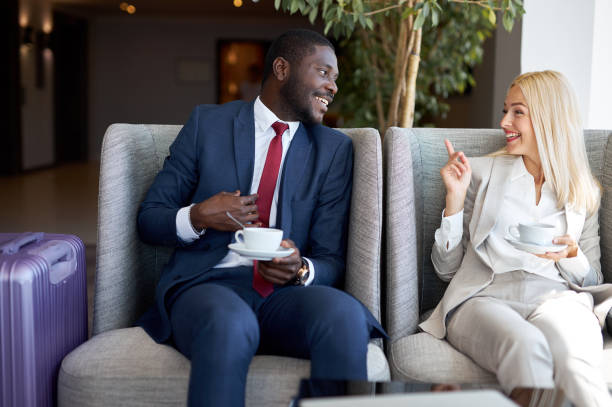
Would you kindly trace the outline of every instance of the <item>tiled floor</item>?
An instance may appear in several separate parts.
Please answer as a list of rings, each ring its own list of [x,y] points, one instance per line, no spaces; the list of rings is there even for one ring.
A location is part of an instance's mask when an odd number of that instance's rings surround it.
[[[0,176],[0,233],[16,233],[30,231],[40,231],[51,233],[75,234],[86,244],[88,294],[89,330],[91,334],[91,323],[93,307],[93,287],[95,276],[95,265],[97,210],[99,162],[89,162],[64,165],[48,169],[34,171],[16,176]]]
[[[96,245],[97,206],[99,162],[89,162],[64,165],[48,169],[29,172],[21,175],[8,177],[4,176],[0,177],[0,231],[7,232],[42,231],[53,233],[74,234],[80,237],[86,245]]]

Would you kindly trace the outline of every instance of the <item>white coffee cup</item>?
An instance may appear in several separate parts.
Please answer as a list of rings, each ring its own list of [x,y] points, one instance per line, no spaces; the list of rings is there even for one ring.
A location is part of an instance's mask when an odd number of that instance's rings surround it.
[[[235,237],[236,241],[244,244],[245,248],[249,250],[268,251],[275,251],[279,248],[283,235],[283,231],[279,229],[254,227],[248,227],[250,228],[241,229],[235,232]]]
[[[529,223],[520,223],[518,225],[511,225],[508,229],[509,234],[521,242],[540,245],[553,245],[552,241],[555,236],[555,226],[550,224],[535,222]]]

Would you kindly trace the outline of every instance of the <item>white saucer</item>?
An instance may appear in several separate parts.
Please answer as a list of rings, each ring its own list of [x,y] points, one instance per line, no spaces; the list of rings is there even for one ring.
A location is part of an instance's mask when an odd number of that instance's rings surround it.
[[[285,257],[290,255],[294,252],[295,248],[288,248],[280,247],[274,251],[270,251],[252,250],[245,247],[243,243],[236,242],[228,245],[229,249],[234,251],[241,255],[250,259],[257,260],[267,261],[271,260],[276,257],[280,258]]]
[[[568,246],[565,244],[561,244],[541,245],[529,243],[522,242],[511,236],[507,235],[506,234],[505,239],[508,242],[514,247],[519,250],[525,251],[534,254],[543,254],[547,252],[558,252],[566,248]]]

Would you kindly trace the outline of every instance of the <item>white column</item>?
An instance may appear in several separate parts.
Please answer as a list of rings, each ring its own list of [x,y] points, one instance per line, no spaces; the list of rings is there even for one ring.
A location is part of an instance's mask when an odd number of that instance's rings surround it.
[[[595,5],[593,31],[592,53],[591,76],[589,110],[585,119],[588,128],[601,129],[612,129],[612,23],[612,0],[596,0]]]
[[[523,18],[521,53],[521,72],[551,69],[563,73],[569,80],[577,95],[581,108],[581,114],[585,128],[612,128],[612,115],[609,108],[612,91],[612,27],[609,23],[612,19],[612,0],[525,0],[524,5],[526,12]]]

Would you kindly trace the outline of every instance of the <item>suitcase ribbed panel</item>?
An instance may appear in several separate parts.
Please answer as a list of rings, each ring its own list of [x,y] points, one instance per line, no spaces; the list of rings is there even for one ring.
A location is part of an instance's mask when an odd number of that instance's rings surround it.
[[[86,267],[84,245],[76,236],[53,234],[45,234],[42,240],[26,245],[15,254],[0,254],[0,327],[1,331],[0,354],[0,399],[2,407],[50,407],[56,404],[57,375],[63,357],[87,339]],[[76,270],[55,283],[51,281],[51,274],[59,271],[55,265],[51,267],[48,261],[40,255],[27,253],[53,240],[59,240],[67,243],[73,248],[76,255]],[[14,234],[0,234],[0,244],[18,236]]]

